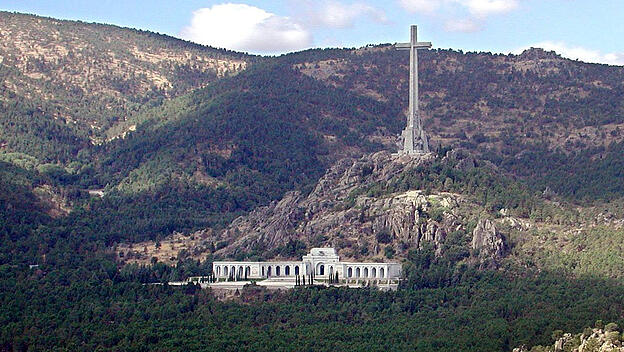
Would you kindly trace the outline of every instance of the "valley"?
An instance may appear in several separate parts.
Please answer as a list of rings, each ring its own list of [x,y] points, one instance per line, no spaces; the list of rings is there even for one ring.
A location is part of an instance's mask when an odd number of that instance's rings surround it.
[[[624,67],[577,62],[535,47],[516,55],[434,49],[420,51],[422,123],[430,139],[431,153],[398,156],[399,136],[405,125],[409,68],[407,56],[384,43],[355,49],[313,49],[277,56],[258,56],[209,47],[142,30],[5,12],[0,12],[0,301],[0,350],[335,350],[510,351],[517,347],[532,352],[554,344],[592,344],[591,338],[620,342],[601,327],[582,332],[597,320],[623,322],[624,180],[621,174],[624,163]],[[213,261],[298,261],[312,248],[330,247],[346,262],[401,262],[404,272],[394,292],[338,287],[295,287],[286,293],[249,286],[220,301],[198,285],[171,286],[166,283],[211,274]]]

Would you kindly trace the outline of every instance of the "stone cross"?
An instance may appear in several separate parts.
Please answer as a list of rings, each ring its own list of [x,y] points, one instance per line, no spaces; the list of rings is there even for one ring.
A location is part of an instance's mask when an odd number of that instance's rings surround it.
[[[427,137],[422,127],[422,121],[419,113],[418,94],[418,63],[417,50],[432,47],[431,42],[417,42],[417,26],[412,24],[411,29],[411,39],[409,43],[397,43],[395,46],[397,50],[410,50],[410,69],[409,92],[409,101],[408,124],[402,133],[403,139],[403,149],[398,154],[417,154],[429,152],[429,147]]]

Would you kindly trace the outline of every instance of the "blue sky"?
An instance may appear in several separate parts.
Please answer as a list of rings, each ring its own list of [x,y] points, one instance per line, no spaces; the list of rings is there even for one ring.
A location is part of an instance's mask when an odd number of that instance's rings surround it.
[[[419,24],[419,39],[433,42],[434,47],[460,49],[467,51],[514,52],[533,46],[554,50],[564,56],[585,61],[624,65],[624,0],[391,0],[383,1],[361,0],[345,1],[331,0],[217,1],[183,0],[174,1],[154,0],[123,1],[117,0],[84,1],[70,0],[0,0],[0,9],[61,18],[114,24],[159,32],[209,45],[262,54],[276,54],[313,47],[357,47],[371,43],[390,43],[408,40],[408,28],[410,24]]]

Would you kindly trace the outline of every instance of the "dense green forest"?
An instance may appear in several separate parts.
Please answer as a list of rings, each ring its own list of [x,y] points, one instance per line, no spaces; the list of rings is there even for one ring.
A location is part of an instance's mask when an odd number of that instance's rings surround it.
[[[104,237],[90,228],[92,222],[55,219],[44,214],[45,208],[32,193],[34,186],[56,182],[44,174],[4,164],[4,169],[22,177],[3,179],[2,188],[8,196],[2,209],[3,262],[0,266],[0,331],[0,343],[4,350],[155,350],[347,350],[497,351],[508,350],[520,345],[549,345],[554,330],[579,331],[597,319],[623,323],[624,287],[619,279],[609,279],[596,270],[569,276],[558,271],[516,267],[511,263],[504,270],[480,271],[462,261],[468,254],[464,236],[450,236],[444,245],[454,248],[437,257],[432,247],[411,251],[405,263],[405,280],[397,292],[383,292],[373,289],[303,288],[285,292],[268,292],[254,286],[242,291],[236,300],[223,302],[216,300],[209,291],[193,286],[144,285],[210,273],[210,260],[199,263],[192,260],[180,261],[173,267],[158,263],[148,266],[129,265],[120,269]],[[486,175],[480,167],[466,173],[441,164],[430,169],[407,172],[392,183],[394,187],[424,187],[410,184],[422,179],[432,188],[450,186],[438,180],[452,178],[457,185],[479,184],[482,178],[489,179],[487,189],[505,189],[504,195],[525,194],[527,198],[535,199],[526,187],[502,176]],[[475,196],[483,196],[485,187],[472,190]],[[603,242],[604,234],[590,241]],[[590,267],[580,261],[577,269]],[[594,253],[591,262],[601,253]],[[612,269],[621,273],[621,266]]]
[[[3,264],[0,268],[0,300],[3,308],[0,315],[0,343],[5,350],[47,350],[59,348],[73,350],[233,350],[339,350],[351,351],[388,350],[451,351],[504,351],[520,345],[550,344],[553,330],[579,331],[598,318],[622,323],[624,287],[619,282],[590,276],[566,280],[554,272],[527,273],[523,276],[511,276],[502,272],[479,271],[456,262],[452,257],[436,257],[431,249],[412,252],[408,258],[405,281],[397,292],[381,292],[374,289],[304,288],[281,293],[269,292],[252,287],[243,291],[237,301],[219,302],[209,292],[193,285],[182,287],[140,284],[142,280],[171,280],[187,276],[207,273],[208,267],[192,262],[181,262],[173,268],[159,264],[149,267],[129,267],[119,270],[113,257],[105,254],[93,255],[92,249],[67,255],[66,251],[83,246],[84,239],[72,235],[56,243],[57,250],[52,250],[46,263],[32,269],[23,264]]]

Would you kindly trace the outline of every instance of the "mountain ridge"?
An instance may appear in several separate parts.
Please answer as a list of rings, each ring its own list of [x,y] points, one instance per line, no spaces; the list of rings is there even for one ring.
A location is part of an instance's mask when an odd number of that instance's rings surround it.
[[[4,21],[24,21],[23,42],[35,42],[38,38],[32,29],[49,21],[73,39],[72,29],[87,39],[104,29],[129,38],[110,49],[117,57],[144,65],[155,73],[174,76],[183,84],[169,93],[156,89],[151,91],[154,95],[133,103],[132,111],[120,110],[122,118],[111,120],[108,112],[99,120],[109,127],[100,129],[63,122],[52,114],[64,109],[63,104],[37,99],[36,92],[47,86],[23,85],[36,95],[15,94],[11,87],[1,95],[5,106],[12,106],[0,120],[3,124],[5,160],[37,159],[41,170],[54,174],[73,195],[76,189],[107,188],[103,201],[74,197],[79,215],[124,224],[105,237],[118,240],[163,238],[176,230],[188,233],[206,226],[222,227],[236,217],[282,197],[288,191],[310,189],[327,168],[342,157],[354,157],[380,150],[393,150],[405,121],[401,106],[406,106],[407,64],[405,53],[390,51],[388,45],[353,49],[317,49],[275,57],[260,58],[211,49],[179,41],[169,42],[166,37],[101,25],[82,24],[4,13]],[[612,178],[621,160],[618,152],[623,146],[624,108],[618,99],[624,87],[618,77],[624,76],[622,68],[574,62],[536,48],[519,55],[499,55],[441,50],[424,51],[421,56],[423,121],[436,149],[450,147],[468,152],[480,160],[490,161],[505,173],[519,177],[537,191],[548,188],[571,202],[592,202],[616,199],[624,194],[624,183]],[[191,50],[204,50],[249,64],[242,71],[223,76],[214,70],[202,75],[193,68],[202,61],[188,60],[181,76],[177,68],[138,60],[162,49],[158,46],[190,46]],[[138,75],[129,92],[116,91],[120,100],[135,101],[145,77]],[[34,62],[29,67],[16,66],[5,74],[9,79],[41,70]],[[106,111],[108,102],[99,100],[85,99],[88,111]],[[154,36],[161,42],[134,43],[136,35]],[[140,228],[123,219],[123,213],[140,217]],[[64,40],[62,35],[57,37],[41,41],[53,48]],[[147,215],[140,202],[153,204],[157,217]],[[145,55],[136,58],[132,48],[146,47]],[[91,51],[99,62],[107,62],[109,56]],[[188,194],[196,194],[199,201],[187,202]],[[562,104],[554,103],[556,97],[567,97]],[[111,91],[113,81],[101,83]],[[178,57],[187,57],[187,52],[179,50]],[[120,71],[115,74],[121,77],[131,71]],[[71,88],[81,90],[79,81]],[[14,44],[3,43],[4,50]]]
[[[218,78],[243,69],[256,58],[245,54],[206,47],[168,36],[113,26],[61,20],[0,12],[0,20],[2,36],[11,40],[0,41],[0,66],[3,78],[3,97],[8,95],[36,102],[38,110],[53,123],[58,122],[69,127],[76,134],[97,143],[102,141],[108,129],[118,121],[122,121],[134,113],[144,104],[160,104],[160,100],[179,95],[207,84]],[[15,148],[12,137],[4,135],[11,147]]]

